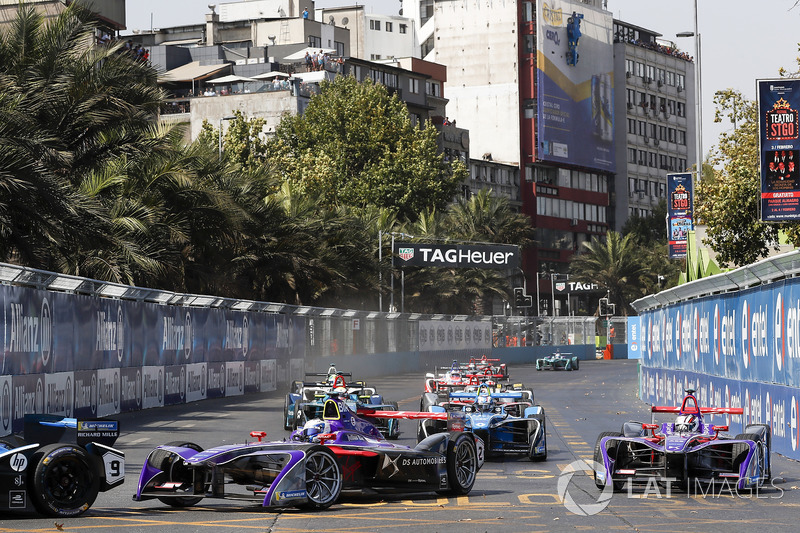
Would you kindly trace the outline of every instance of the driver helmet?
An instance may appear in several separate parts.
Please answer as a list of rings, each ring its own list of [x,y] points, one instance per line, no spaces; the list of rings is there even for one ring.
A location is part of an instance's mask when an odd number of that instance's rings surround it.
[[[330,424],[319,420],[308,420],[302,428],[302,435],[311,441],[318,441],[318,435],[330,432]]]
[[[697,431],[699,424],[699,420],[695,415],[691,414],[681,415],[676,418],[675,425],[675,431],[681,433],[688,433]]]
[[[334,388],[332,392],[340,399],[344,400],[348,399],[347,388],[345,387],[340,387],[342,386]]]
[[[477,397],[477,404],[482,407],[485,407],[491,404],[491,396],[486,388],[482,388],[484,389],[479,390],[479,393]]]

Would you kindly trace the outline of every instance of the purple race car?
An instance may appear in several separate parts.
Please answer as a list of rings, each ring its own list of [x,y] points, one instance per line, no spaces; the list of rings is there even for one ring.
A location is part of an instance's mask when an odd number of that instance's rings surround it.
[[[652,413],[663,412],[678,414],[674,423],[648,424],[629,422],[624,424],[621,432],[604,432],[598,437],[594,454],[595,468],[594,477],[596,486],[601,489],[608,485],[613,485],[614,490],[621,490],[626,483],[645,485],[652,483],[666,484],[671,482],[690,491],[698,484],[729,483],[739,489],[758,488],[771,479],[770,457],[771,445],[771,433],[769,425],[759,424],[746,425],[744,433],[732,438],[720,432],[728,431],[728,426],[712,425],[706,422],[704,415],[716,414],[743,415],[743,408],[699,408],[693,389],[687,389],[681,407],[652,406]]]
[[[463,495],[471,491],[484,457],[484,445],[480,438],[463,429],[463,421],[453,418],[449,432],[433,435],[412,448],[387,442],[372,423],[354,413],[342,399],[326,399],[321,418],[308,421],[287,440],[278,442],[260,442],[267,433],[258,431],[250,433],[259,441],[246,444],[220,446],[203,451],[199,446],[186,442],[174,442],[157,448],[149,454],[143,466],[134,500],[138,501],[155,498],[170,506],[188,507],[207,497],[256,501],[269,508],[296,507],[311,509],[325,509],[337,501],[342,491],[370,489],[380,492],[436,492]],[[400,418],[440,417],[444,413],[385,412],[359,408],[358,415]]]

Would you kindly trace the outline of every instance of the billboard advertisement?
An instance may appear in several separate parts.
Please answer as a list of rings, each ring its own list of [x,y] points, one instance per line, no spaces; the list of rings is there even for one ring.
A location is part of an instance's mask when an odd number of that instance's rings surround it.
[[[668,251],[670,259],[686,257],[689,231],[693,230],[692,214],[693,198],[693,175],[689,173],[667,174],[668,204],[667,223]]]
[[[537,159],[582,166],[607,172],[615,172],[613,125],[613,45],[611,13],[594,8],[578,1],[549,0],[537,3],[537,59],[536,63],[537,93]]]
[[[757,80],[759,124],[761,195],[760,209],[762,222],[779,222],[800,220],[800,177],[798,173],[798,162],[800,162],[800,139],[798,117],[800,106],[800,79],[777,79],[773,80]]]
[[[392,264],[399,267],[410,266],[418,266],[460,268],[517,269],[520,263],[518,246],[512,245],[465,245],[459,244],[445,245],[397,242]]]

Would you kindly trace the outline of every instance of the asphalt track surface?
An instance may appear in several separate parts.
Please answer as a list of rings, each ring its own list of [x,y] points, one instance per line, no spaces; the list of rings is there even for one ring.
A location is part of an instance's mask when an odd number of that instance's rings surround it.
[[[649,408],[637,398],[637,361],[583,361],[578,372],[537,372],[532,364],[511,367],[511,380],[533,387],[536,401],[545,407],[547,416],[548,460],[534,463],[520,456],[488,461],[479,474],[472,492],[466,496],[445,498],[434,494],[388,496],[378,495],[348,495],[324,512],[307,512],[291,509],[274,512],[241,502],[207,499],[191,509],[172,509],[155,500],[135,503],[131,499],[144,457],[156,445],[179,439],[196,442],[205,447],[248,440],[250,430],[266,429],[269,439],[279,440],[289,434],[282,427],[283,391],[245,397],[221,399],[120,415],[122,434],[116,446],[126,452],[126,479],[122,487],[100,495],[92,508],[79,518],[56,520],[35,515],[1,516],[0,533],[68,531],[94,533],[127,532],[275,532],[440,532],[629,531],[686,531],[723,532],[748,531],[797,531],[800,508],[800,463],[772,454],[774,485],[754,494],[738,494],[730,488],[719,487],[702,495],[698,490],[667,493],[663,487],[614,494],[606,507],[597,510],[599,494],[590,475],[580,471],[569,477],[570,464],[581,459],[591,460],[597,435],[603,431],[617,431],[626,420],[649,421]],[[401,410],[417,410],[423,382],[421,374],[369,379],[388,400],[398,400]],[[400,444],[415,445],[415,422],[402,421]],[[573,501],[572,509],[587,516],[571,512],[563,501]],[[564,489],[559,496],[559,478]]]

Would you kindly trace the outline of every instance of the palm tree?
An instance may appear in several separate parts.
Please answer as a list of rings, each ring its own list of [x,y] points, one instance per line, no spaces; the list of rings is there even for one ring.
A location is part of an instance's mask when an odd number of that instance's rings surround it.
[[[644,294],[645,280],[649,273],[644,255],[633,234],[624,236],[614,231],[609,231],[603,241],[595,237],[589,242],[583,242],[585,250],[574,257],[570,266],[571,274],[576,281],[595,283],[609,291],[611,303],[615,303],[617,312],[627,316],[629,303]]]
[[[76,248],[96,247],[110,232],[108,213],[100,198],[87,195],[81,188],[86,181],[111,176],[107,166],[116,160],[152,148],[140,142],[142,132],[150,127],[162,95],[156,83],[156,70],[119,52],[119,47],[98,47],[94,45],[95,26],[91,13],[74,3],[46,24],[33,7],[20,3],[16,18],[0,37],[0,189],[0,258],[37,267],[57,270],[65,265],[73,265],[72,270],[80,270],[73,253]],[[119,267],[112,265],[107,270],[118,278],[127,278]]]

